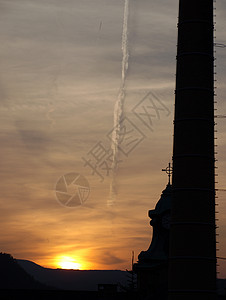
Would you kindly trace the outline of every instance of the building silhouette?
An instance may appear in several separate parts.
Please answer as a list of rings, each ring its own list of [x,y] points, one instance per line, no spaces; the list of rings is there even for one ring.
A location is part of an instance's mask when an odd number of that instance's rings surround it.
[[[215,167],[214,144],[214,77],[213,32],[214,28],[213,15],[213,0],[179,0],[179,12],[175,101],[173,160],[173,169],[172,186],[168,185],[159,202],[164,201],[164,193],[171,189],[171,206],[168,256],[163,257],[161,246],[163,236],[160,227],[156,226],[156,231],[154,224],[155,215],[149,214],[152,219],[153,237],[150,248],[145,252],[140,252],[138,263],[134,267],[138,275],[138,287],[141,299],[198,300],[211,300],[216,299],[216,253],[215,198]],[[168,284],[168,296],[163,292]],[[157,212],[157,204],[155,210]]]
[[[139,296],[138,300],[139,299],[156,299],[163,300],[167,299],[168,287],[168,269],[169,247],[170,214],[171,206],[172,186],[169,181],[166,187],[163,191],[160,198],[155,207],[155,209],[149,210],[150,224],[153,228],[152,240],[150,246],[147,251],[143,251],[139,254],[138,259],[138,263],[134,264],[134,270],[137,274],[137,284]]]
[[[215,164],[214,153],[214,83],[213,28],[213,0],[179,0],[179,7],[177,65],[175,99],[173,166],[172,195],[169,260],[169,300],[202,299],[208,300],[216,299],[216,251],[215,228],[215,187],[214,168]]]

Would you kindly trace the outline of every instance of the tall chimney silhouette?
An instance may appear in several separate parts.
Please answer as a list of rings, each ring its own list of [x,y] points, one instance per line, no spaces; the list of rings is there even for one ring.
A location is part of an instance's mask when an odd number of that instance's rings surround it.
[[[172,202],[171,217],[170,242],[169,283],[169,300],[175,300],[216,299],[216,251],[215,228],[215,191],[214,168],[215,161],[214,156],[214,83],[213,30],[213,0],[179,0],[179,9],[177,64],[175,102],[174,137],[173,160]]]

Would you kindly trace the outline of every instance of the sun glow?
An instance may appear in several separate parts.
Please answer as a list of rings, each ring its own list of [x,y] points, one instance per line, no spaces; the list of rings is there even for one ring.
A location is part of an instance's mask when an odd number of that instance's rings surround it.
[[[72,257],[66,256],[61,256],[56,259],[56,264],[58,268],[67,269],[81,269],[82,267],[81,263],[78,263],[77,260]]]

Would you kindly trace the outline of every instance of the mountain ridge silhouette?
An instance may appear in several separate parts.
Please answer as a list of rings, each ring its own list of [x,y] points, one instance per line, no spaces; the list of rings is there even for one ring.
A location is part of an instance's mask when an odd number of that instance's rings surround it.
[[[46,268],[39,265],[31,261],[27,260],[17,259],[18,264],[28,273],[32,276],[38,281],[49,286],[53,286],[55,288],[65,290],[95,291],[97,291],[98,284],[118,284],[127,285],[128,278],[128,274],[126,271],[116,270],[86,270],[60,269]]]
[[[13,258],[10,254],[0,252],[0,289],[47,289],[51,288],[46,285],[41,283],[33,278],[34,277],[30,274],[23,268],[18,264],[17,260]]]

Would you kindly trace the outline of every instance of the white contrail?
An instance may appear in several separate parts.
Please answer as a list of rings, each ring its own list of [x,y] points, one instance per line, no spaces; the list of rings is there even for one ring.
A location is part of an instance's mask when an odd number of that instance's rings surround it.
[[[111,146],[113,154],[112,163],[112,171],[113,169],[112,181],[110,187],[110,198],[108,201],[108,205],[113,205],[117,194],[116,187],[116,174],[118,159],[118,152],[120,140],[121,127],[120,122],[123,117],[124,108],[125,92],[125,84],[127,75],[129,58],[128,41],[128,30],[129,8],[129,0],[125,0],[124,13],[123,23],[122,40],[122,67],[121,84],[117,100],[116,101],[114,109],[114,129],[112,133],[112,144]]]
[[[123,27],[122,40],[122,52],[123,56],[122,61],[122,82],[124,88],[124,86],[128,68],[129,53],[128,48],[128,26],[129,8],[129,0],[125,0],[124,15]]]

